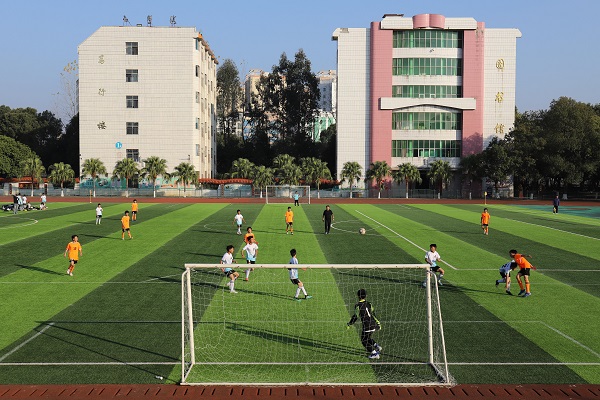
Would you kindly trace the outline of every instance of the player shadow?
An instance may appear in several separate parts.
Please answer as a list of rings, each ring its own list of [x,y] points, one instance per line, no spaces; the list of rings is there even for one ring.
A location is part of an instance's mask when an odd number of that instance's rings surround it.
[[[190,252],[186,252],[186,254],[189,254],[195,256],[202,256],[209,257],[212,259],[218,259],[223,256],[221,255],[223,254],[214,254],[202,253]]]
[[[78,234],[79,237],[86,237],[103,239],[120,240],[122,239],[117,237],[104,236],[100,235],[82,234]]]
[[[465,293],[469,292],[474,293],[484,293],[497,295],[504,296],[509,296],[505,292],[504,287],[500,292],[500,289],[496,290],[487,290],[475,289],[463,286],[456,286],[448,284],[444,284],[443,286],[438,289],[448,292]],[[517,298],[517,295],[511,296]]]
[[[265,292],[254,290],[248,289],[241,287],[240,288],[240,283],[236,283],[235,288],[236,291],[251,294],[270,297],[275,298],[282,299],[290,301],[294,300],[295,301],[292,296],[288,296],[274,293]],[[218,288],[222,288],[228,291],[230,289],[223,285],[217,285]]]
[[[40,330],[52,323],[49,322],[43,322],[37,321],[40,325],[34,330],[48,337],[71,346],[81,349],[108,359],[147,373],[154,375],[168,376],[173,366],[156,366],[156,368],[161,368],[161,370],[156,370],[152,371],[139,365],[133,365],[124,360],[108,354],[99,351],[94,348],[82,345],[57,335],[53,335],[49,330],[43,331]],[[128,349],[137,351],[155,356],[161,357],[169,361],[179,361],[179,357],[172,356],[159,353],[138,347],[118,342],[95,335],[78,331],[61,326],[52,324],[52,328],[71,334],[84,337],[92,342],[101,342],[122,347]],[[100,325],[105,324],[105,322],[96,322]]]
[[[64,274],[51,270],[46,269],[44,268],[33,266],[18,264],[15,265],[20,268],[38,272],[54,275],[64,275]]]

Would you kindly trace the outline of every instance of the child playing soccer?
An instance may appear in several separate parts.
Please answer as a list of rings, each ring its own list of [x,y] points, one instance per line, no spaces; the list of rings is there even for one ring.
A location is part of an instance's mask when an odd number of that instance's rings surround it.
[[[102,215],[103,213],[103,209],[100,203],[98,203],[96,210],[96,223],[97,225],[101,224]]]
[[[234,288],[234,284],[235,280],[239,277],[239,273],[234,270],[230,267],[222,267],[221,270],[230,280],[227,284],[229,288],[231,293],[237,293]],[[221,260],[221,264],[226,265],[231,265],[232,263],[236,263],[233,256],[234,252],[234,245],[227,245],[226,252],[223,256]]]
[[[124,211],[124,215],[121,219],[122,229],[122,240],[124,240],[124,237],[126,231],[130,240],[131,238],[132,240],[132,236],[130,232],[130,222],[129,211]]]
[[[136,199],[134,199],[131,206],[132,212],[132,221],[136,221],[137,219],[138,208],[138,204]]]
[[[436,264],[439,261],[441,261],[441,258],[439,254],[436,250],[437,246],[436,244],[430,244],[430,250],[425,254],[425,258],[426,262],[430,265],[430,270],[434,277],[436,273],[439,273],[438,280],[438,285],[443,286],[441,279],[444,275],[444,270]],[[426,279],[423,283],[423,287],[426,287]]]
[[[499,272],[502,278],[503,279],[496,280],[495,285],[497,286],[501,283],[505,283],[505,290],[508,295],[512,295],[510,288],[511,281],[510,274],[517,266],[517,263],[514,261],[510,261],[500,267]]]
[[[488,235],[490,233],[488,232],[489,226],[490,214],[488,213],[488,209],[486,208],[484,208],[483,212],[481,215],[481,225],[483,232],[484,235]]]
[[[258,253],[258,246],[253,236],[249,238],[248,243],[242,248],[241,252],[242,256],[246,258],[247,264],[255,264]],[[245,281],[249,281],[249,277],[250,273],[254,268],[249,268],[245,270]]]
[[[519,271],[517,275],[517,281],[519,285],[520,289],[518,296],[528,297],[531,296],[529,278],[531,269],[537,269],[531,265],[525,257],[532,257],[529,255],[524,255],[520,254],[514,249],[509,251],[509,255],[515,262],[519,267]]]
[[[237,225],[237,234],[240,235],[241,235],[241,228],[243,223],[245,223],[245,220],[242,214],[241,215],[241,210],[238,209],[236,215],[235,214],[233,223]]]
[[[381,329],[381,325],[373,312],[373,307],[366,299],[367,294],[365,289],[359,289],[357,293],[358,301],[355,305],[355,313],[347,324],[347,330],[360,318],[362,323],[361,342],[367,351],[369,359],[379,359],[382,347],[374,341],[371,337],[373,333]]]
[[[290,207],[288,207],[287,211],[285,214],[286,230],[286,234],[291,233],[292,236],[294,234],[293,229],[293,222],[294,214]]]
[[[289,274],[290,279],[292,283],[298,286],[294,298],[297,302],[302,300],[298,297],[301,291],[304,295],[306,300],[312,298],[309,294],[308,296],[303,284],[298,277],[298,268],[288,268]],[[298,265],[299,263],[296,254],[297,254],[296,249],[291,249],[290,252],[291,258],[288,264]],[[306,270],[306,267],[301,269]]]
[[[67,275],[73,276],[73,271],[77,263],[80,255],[82,257],[82,247],[78,240],[78,235],[72,235],[72,240],[66,247],[64,254],[65,258],[68,253],[69,259],[69,266],[67,270]]]
[[[250,243],[250,239],[252,238],[256,239],[251,227],[250,226],[247,228],[247,232],[244,236],[244,241],[246,244]],[[255,239],[255,241],[258,246],[258,243]]]

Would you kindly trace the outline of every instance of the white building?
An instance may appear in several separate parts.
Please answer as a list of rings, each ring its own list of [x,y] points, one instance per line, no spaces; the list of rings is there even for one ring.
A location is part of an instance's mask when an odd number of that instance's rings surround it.
[[[106,26],[100,28],[78,46],[79,61],[80,161],[93,157],[102,159],[110,175],[117,161],[127,157],[139,162],[139,168],[143,167],[142,160],[151,156],[157,156],[166,159],[169,173],[181,162],[190,162],[199,173],[200,178],[212,178],[216,170],[216,72],[217,60],[207,43],[194,27],[155,27],[139,26]]]

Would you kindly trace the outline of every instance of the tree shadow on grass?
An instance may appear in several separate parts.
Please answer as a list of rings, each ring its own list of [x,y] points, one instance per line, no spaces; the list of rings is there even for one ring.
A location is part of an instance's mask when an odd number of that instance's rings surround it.
[[[39,272],[54,275],[66,275],[55,271],[39,267],[26,265],[18,264],[15,265],[18,267],[24,269],[30,270],[35,272]]]

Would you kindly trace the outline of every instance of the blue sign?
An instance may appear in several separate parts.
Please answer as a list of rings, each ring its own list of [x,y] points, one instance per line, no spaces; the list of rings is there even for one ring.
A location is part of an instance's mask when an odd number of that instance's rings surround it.
[[[122,143],[120,142],[116,142],[115,145],[116,149],[121,149],[122,147]]]

